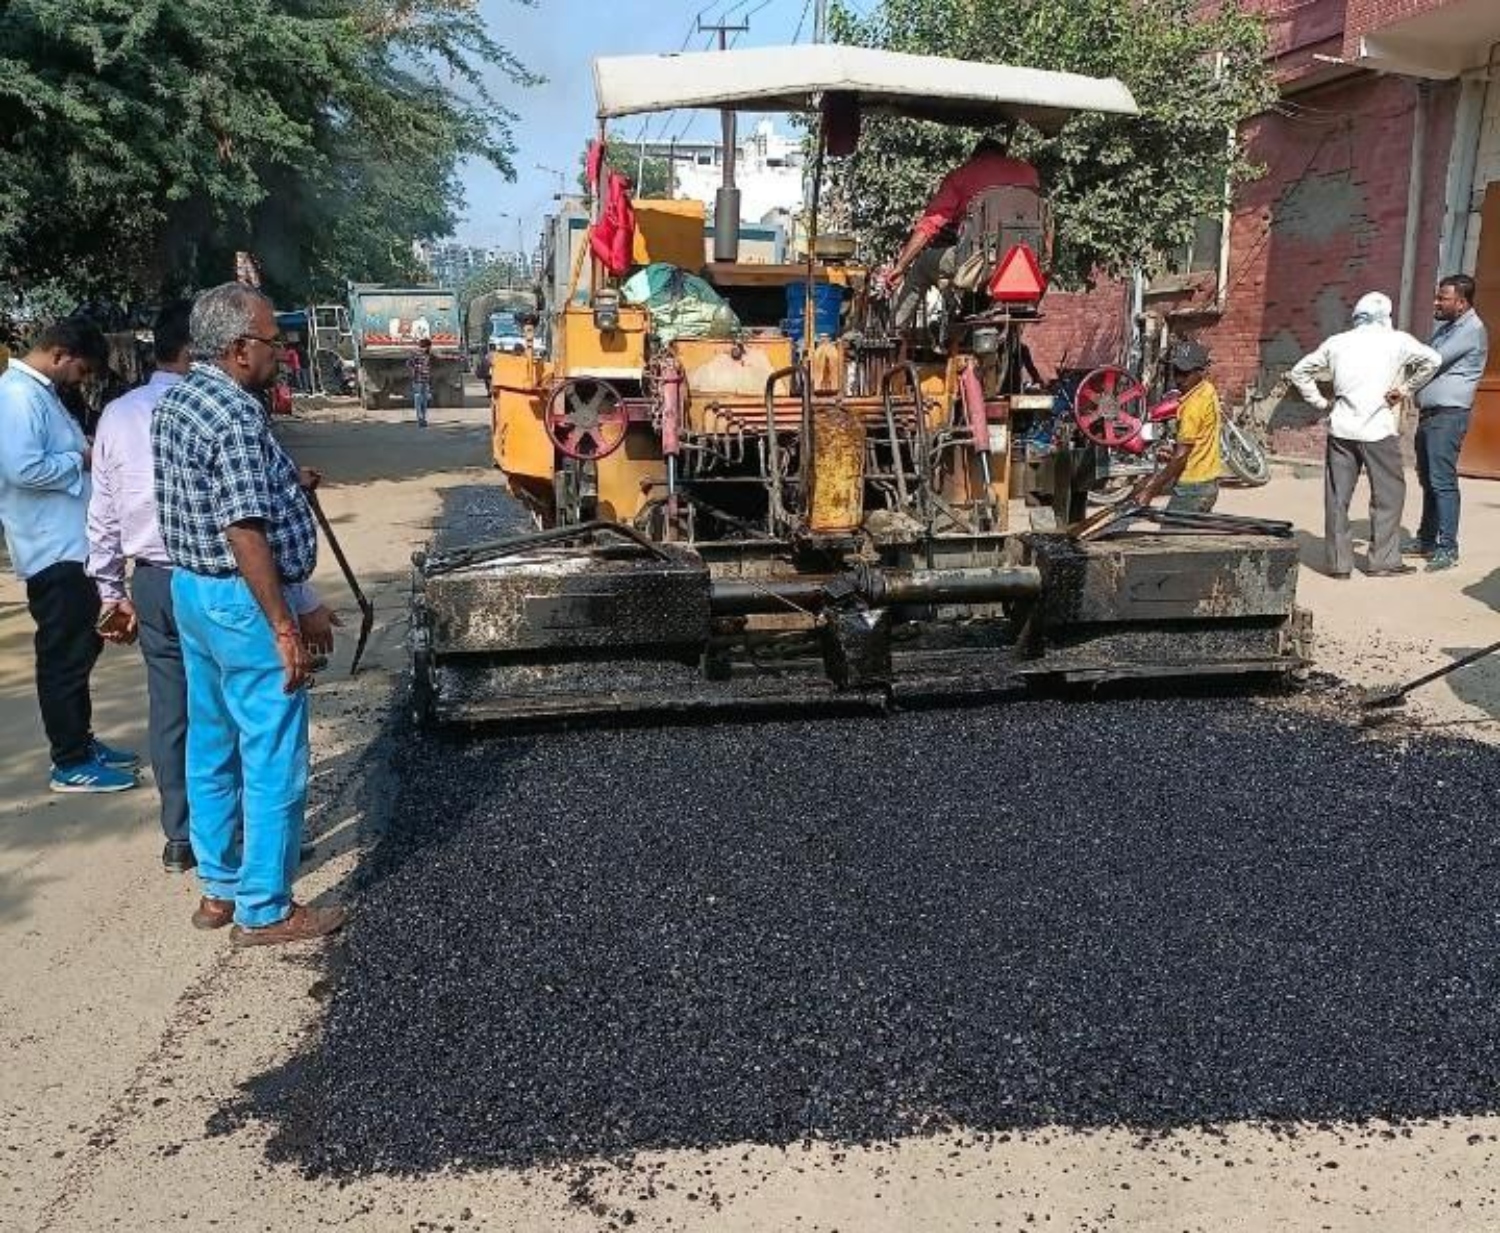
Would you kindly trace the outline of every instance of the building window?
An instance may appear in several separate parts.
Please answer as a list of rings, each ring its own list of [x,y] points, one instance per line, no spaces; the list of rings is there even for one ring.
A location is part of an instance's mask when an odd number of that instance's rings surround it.
[[[1169,256],[1169,271],[1178,274],[1190,274],[1206,272],[1216,273],[1219,268],[1222,237],[1222,219],[1218,217],[1207,217],[1199,220],[1192,242],[1176,250]]]
[[[1218,217],[1204,217],[1198,221],[1192,240],[1167,254],[1165,269],[1152,278],[1146,288],[1147,296],[1178,296],[1202,288],[1205,276],[1216,276],[1221,266],[1223,235],[1222,219]]]

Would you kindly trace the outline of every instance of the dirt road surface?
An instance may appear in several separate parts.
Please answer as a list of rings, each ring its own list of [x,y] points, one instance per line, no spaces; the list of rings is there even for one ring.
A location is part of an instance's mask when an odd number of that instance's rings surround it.
[[[161,872],[153,790],[89,800],[47,794],[45,749],[31,689],[30,626],[20,586],[0,581],[0,1139],[0,1228],[21,1230],[346,1228],[364,1230],[448,1229],[1005,1230],[1489,1230],[1500,1226],[1495,1185],[1500,1116],[1460,1117],[1393,1127],[1224,1125],[1148,1138],[1130,1129],[1036,1131],[995,1137],[954,1133],[863,1147],[725,1145],[709,1153],[663,1152],[633,1161],[512,1170],[447,1168],[417,1177],[312,1178],[266,1157],[268,1126],[233,1115],[246,1087],[316,1041],[331,982],[337,981],[337,949],[232,954],[223,935],[199,935],[187,926],[196,886]],[[438,412],[424,433],[395,413],[318,412],[283,428],[298,460],[327,472],[324,504],[379,610],[365,673],[347,678],[348,639],[315,690],[314,777],[310,830],[318,845],[299,882],[298,896],[322,902],[343,896],[392,796],[387,714],[400,684],[407,558],[428,535],[445,488],[491,480],[483,410]],[[1322,667],[1364,686],[1391,683],[1500,636],[1500,486],[1466,483],[1463,565],[1442,576],[1338,582],[1320,575],[1321,482],[1284,474],[1263,490],[1229,493],[1225,508],[1295,519],[1306,551],[1301,599],[1316,612]],[[1413,715],[1434,732],[1487,740],[1500,718],[1500,659],[1425,691]],[[95,677],[96,728],[107,740],[145,750],[144,679],[137,652],[109,648]],[[316,581],[353,618],[353,611],[327,552]],[[695,1188],[709,1171],[719,1180],[712,1196]]]

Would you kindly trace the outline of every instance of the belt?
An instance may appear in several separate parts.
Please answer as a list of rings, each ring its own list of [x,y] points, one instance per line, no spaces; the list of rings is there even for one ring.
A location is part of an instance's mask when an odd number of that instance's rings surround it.
[[[163,565],[143,561],[138,563],[169,571],[178,568],[182,568],[184,572],[200,578],[205,578],[221,581],[241,578],[242,576],[238,571],[232,570],[221,573],[207,573],[184,567],[178,567],[171,565]],[[283,576],[279,576],[279,582],[283,587],[301,585],[309,581],[311,574],[299,579],[289,579]]]

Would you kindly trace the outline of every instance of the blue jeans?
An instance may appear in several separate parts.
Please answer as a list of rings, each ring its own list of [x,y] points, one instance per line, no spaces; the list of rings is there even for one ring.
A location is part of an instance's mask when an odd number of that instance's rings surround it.
[[[1470,420],[1470,411],[1458,408],[1434,408],[1420,413],[1415,442],[1417,473],[1423,496],[1422,515],[1417,537],[1426,546],[1456,554],[1460,504],[1457,463]]]
[[[235,902],[234,920],[243,927],[261,927],[282,920],[290,911],[292,882],[297,870],[309,775],[309,710],[306,690],[283,693],[283,672],[272,629],[246,583],[240,577],[211,578],[178,568],[172,572],[172,599],[182,647],[188,690],[187,781],[191,840],[205,896]]]
[[[416,410],[417,423],[425,425],[427,418],[427,413],[431,400],[431,388],[429,384],[423,383],[414,383],[411,388],[413,402]]]
[[[1199,513],[1210,513],[1215,506],[1219,493],[1219,485],[1217,481],[1210,481],[1195,483],[1184,483],[1179,481],[1173,488],[1166,508],[1168,512]]]

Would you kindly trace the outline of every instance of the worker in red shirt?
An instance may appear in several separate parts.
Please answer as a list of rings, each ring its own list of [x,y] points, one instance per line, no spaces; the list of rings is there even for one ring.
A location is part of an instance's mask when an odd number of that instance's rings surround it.
[[[987,136],[977,143],[967,161],[949,173],[943,180],[893,265],[876,276],[878,288],[890,294],[900,285],[894,316],[898,328],[912,325],[930,289],[943,277],[951,278],[955,272],[954,248],[958,238],[958,230],[975,198],[991,188],[1018,186],[1040,190],[1040,179],[1035,168],[1026,161],[1009,157],[1005,140]]]

